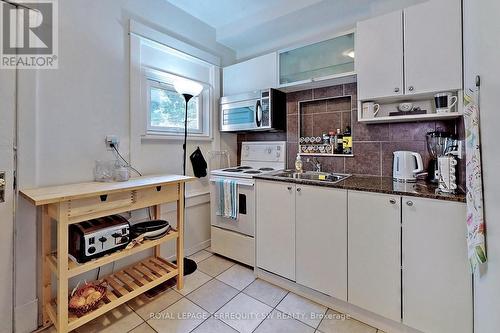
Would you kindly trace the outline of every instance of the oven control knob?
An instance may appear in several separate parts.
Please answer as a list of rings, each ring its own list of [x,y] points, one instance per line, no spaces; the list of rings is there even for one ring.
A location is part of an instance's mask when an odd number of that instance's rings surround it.
[[[272,149],[268,147],[267,149],[267,153],[270,154],[271,154],[272,150]]]
[[[92,246],[88,248],[88,253],[92,254],[95,253],[96,249],[94,246]]]
[[[99,240],[102,244],[103,243],[107,241],[107,238],[106,237],[103,237],[99,238]]]
[[[276,152],[276,157],[280,157],[280,152]]]
[[[125,236],[121,238],[120,241],[121,244],[126,243],[127,243],[129,239],[127,238],[129,237]]]

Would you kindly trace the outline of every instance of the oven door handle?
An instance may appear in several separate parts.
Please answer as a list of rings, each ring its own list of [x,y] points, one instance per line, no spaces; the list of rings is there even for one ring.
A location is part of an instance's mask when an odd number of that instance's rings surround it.
[[[255,115],[255,119],[257,127],[261,127],[262,115],[262,110],[261,101],[259,100],[256,101]]]
[[[254,186],[254,182],[253,181],[238,179],[239,180],[233,179],[229,179],[231,180],[235,180],[237,185],[252,187]],[[210,182],[212,182],[214,183],[219,180],[225,180],[229,178],[222,178],[210,177]]]

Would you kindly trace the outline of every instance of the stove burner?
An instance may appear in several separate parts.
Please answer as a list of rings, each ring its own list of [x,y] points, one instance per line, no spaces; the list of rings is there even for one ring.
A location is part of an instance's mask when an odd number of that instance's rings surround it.
[[[258,170],[248,170],[250,171],[246,171],[243,173],[250,174],[259,174],[262,172]]]
[[[229,168],[231,169],[224,169],[221,171],[228,172],[239,172],[243,171],[239,169],[235,169]]]
[[[259,168],[260,171],[273,171],[274,169],[275,168],[266,167],[262,167],[264,168]]]
[[[252,169],[251,167],[247,166],[240,166],[235,169],[241,170],[245,170]]]

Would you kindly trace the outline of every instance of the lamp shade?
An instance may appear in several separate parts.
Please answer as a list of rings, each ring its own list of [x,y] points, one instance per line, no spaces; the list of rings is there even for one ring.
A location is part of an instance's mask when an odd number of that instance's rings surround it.
[[[186,94],[195,97],[199,95],[203,89],[203,85],[197,82],[191,80],[183,79],[179,79],[174,82],[174,87],[176,91],[180,94],[184,95]]]

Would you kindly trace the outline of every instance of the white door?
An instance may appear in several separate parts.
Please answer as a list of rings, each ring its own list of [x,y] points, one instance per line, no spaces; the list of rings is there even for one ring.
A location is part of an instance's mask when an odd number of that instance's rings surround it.
[[[464,203],[408,197],[402,197],[402,213],[403,235],[402,245],[403,265],[403,323],[409,326],[427,333],[469,333],[473,331],[472,288],[472,280],[467,258],[466,227],[466,208]]]
[[[275,182],[270,182],[258,180],[256,183],[256,239],[257,267],[261,268],[294,281],[295,279],[295,184]]]
[[[356,31],[355,58],[355,65],[358,81],[358,96],[360,100],[366,100],[381,97],[402,95],[404,91],[403,80],[403,15],[401,11],[397,11],[370,19],[365,21],[358,22]]]
[[[347,191],[321,187],[296,185],[296,282],[310,288],[342,300],[347,301]]]
[[[223,68],[223,96],[233,95],[252,91],[278,87],[277,86],[277,78],[278,74],[277,69],[277,56],[276,52],[264,55],[239,63]]]
[[[348,227],[348,267],[349,285],[348,299],[350,303],[396,321],[401,321],[401,198],[397,196],[374,193],[349,191],[348,198],[348,214],[349,218]]]
[[[410,94],[462,89],[462,37],[461,22],[462,16],[460,0],[432,0],[421,4],[405,8],[405,71],[406,93]]]
[[[13,300],[13,232],[13,215],[14,193],[13,189],[14,155],[15,117],[16,99],[16,69],[0,69],[0,177],[5,181],[5,185],[0,188],[0,192],[3,191],[0,195],[0,223],[1,227],[0,240],[0,308],[0,332],[12,332],[13,328],[12,318]],[[4,11],[15,7],[2,3],[2,10]]]

